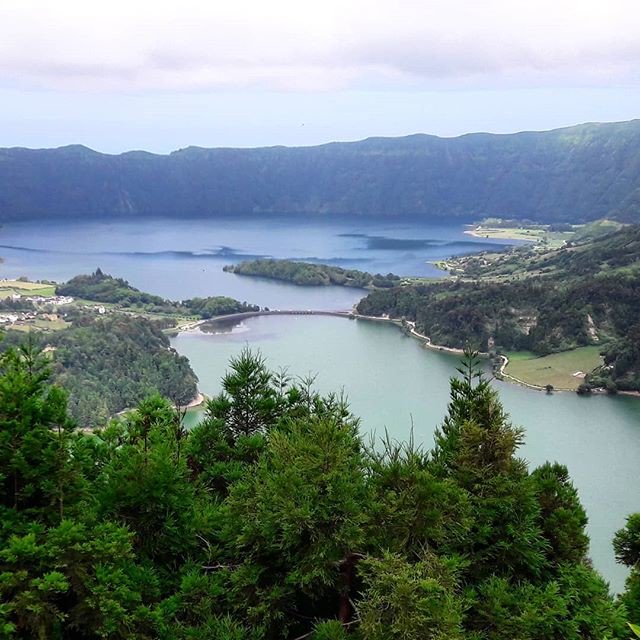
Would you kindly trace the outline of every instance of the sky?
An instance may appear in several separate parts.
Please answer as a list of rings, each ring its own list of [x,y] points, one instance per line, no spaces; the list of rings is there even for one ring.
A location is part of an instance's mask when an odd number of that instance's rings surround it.
[[[505,132],[548,129],[582,122],[627,120],[640,117],[640,2],[636,0],[419,0],[207,0],[112,0],[105,2],[66,0],[0,0],[0,146],[48,147],[79,143],[110,154],[136,148],[162,153],[191,145],[222,146],[306,145],[376,136],[396,136],[419,132],[450,136],[476,131]]]

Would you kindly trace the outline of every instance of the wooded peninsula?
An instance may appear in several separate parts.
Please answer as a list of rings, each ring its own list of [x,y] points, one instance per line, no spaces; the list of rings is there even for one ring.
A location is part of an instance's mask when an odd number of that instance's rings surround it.
[[[452,275],[450,279],[372,292],[357,305],[357,312],[366,315],[412,320],[419,332],[429,336],[434,343],[452,347],[469,347],[493,354],[527,351],[537,357],[558,353],[590,345],[597,346],[603,356],[602,365],[588,372],[579,390],[587,392],[594,387],[604,387],[611,391],[640,391],[640,225],[630,225],[620,229],[594,236],[579,237],[556,249],[546,249],[536,246],[520,247],[508,253],[474,255],[447,261]]]
[[[239,275],[260,277],[283,281],[302,286],[327,286],[331,285],[369,289],[390,288],[399,285],[402,280],[399,276],[389,273],[385,275],[379,274],[372,274],[358,270],[301,261],[268,259],[258,259],[249,261],[243,261],[238,264],[224,266],[224,271]]]

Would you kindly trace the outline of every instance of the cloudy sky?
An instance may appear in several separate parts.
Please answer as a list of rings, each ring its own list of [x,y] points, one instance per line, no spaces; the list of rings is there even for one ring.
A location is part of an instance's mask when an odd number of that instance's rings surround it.
[[[587,121],[612,121],[640,117],[640,2],[636,0],[410,0],[204,0],[111,0],[104,2],[65,0],[0,0],[0,146],[56,146],[78,142],[109,153],[138,147],[161,153],[192,144],[211,146],[301,145],[382,135],[402,135],[420,131],[449,136],[477,130],[499,132],[549,128]]]

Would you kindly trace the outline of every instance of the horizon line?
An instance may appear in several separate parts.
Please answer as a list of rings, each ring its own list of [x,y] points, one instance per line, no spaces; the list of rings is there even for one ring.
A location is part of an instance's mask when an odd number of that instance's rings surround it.
[[[58,151],[77,148],[100,155],[116,157],[129,154],[144,154],[162,157],[168,157],[174,154],[190,150],[201,150],[205,151],[224,150],[245,151],[275,149],[311,149],[334,145],[357,144],[377,140],[401,140],[410,138],[421,137],[443,140],[454,140],[471,136],[482,136],[501,137],[532,134],[541,134],[591,126],[605,126],[628,125],[635,123],[640,123],[640,117],[627,120],[603,121],[594,121],[582,122],[549,129],[526,129],[505,133],[497,133],[486,131],[473,131],[451,136],[444,136],[422,132],[417,132],[395,136],[380,136],[374,135],[352,140],[332,140],[322,143],[307,145],[285,145],[279,144],[256,146],[221,146],[207,147],[196,145],[189,145],[175,149],[166,153],[151,152],[144,149],[131,149],[116,153],[102,152],[81,143],[71,143],[55,147],[29,147],[18,145],[7,147],[0,147],[0,151]]]

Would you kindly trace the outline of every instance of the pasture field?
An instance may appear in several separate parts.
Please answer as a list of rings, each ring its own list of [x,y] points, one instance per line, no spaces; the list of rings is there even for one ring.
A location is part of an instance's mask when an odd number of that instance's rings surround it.
[[[541,386],[551,384],[554,388],[575,390],[584,381],[584,376],[575,374],[586,374],[602,363],[602,359],[599,354],[600,346],[587,346],[568,351],[539,357],[529,352],[516,352],[508,353],[509,363],[505,369],[505,373],[526,383]]]
[[[0,298],[5,298],[17,294],[24,296],[38,296],[47,297],[55,295],[55,285],[22,281],[20,280],[0,280]]]

